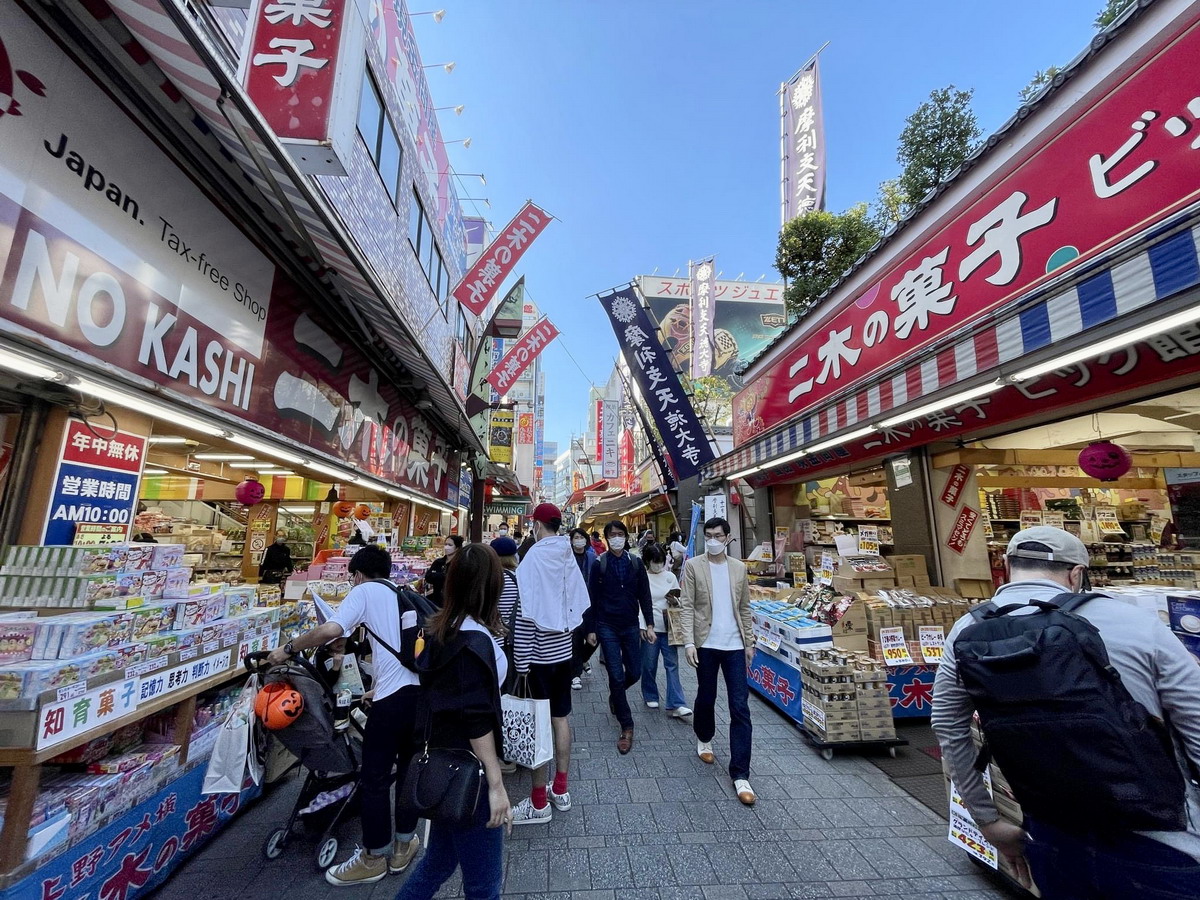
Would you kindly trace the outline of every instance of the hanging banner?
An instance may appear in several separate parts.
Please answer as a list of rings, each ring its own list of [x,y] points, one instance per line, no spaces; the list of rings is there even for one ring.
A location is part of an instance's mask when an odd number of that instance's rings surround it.
[[[634,446],[633,431],[629,428],[624,428],[621,433],[618,444],[618,456],[620,485],[623,491],[628,494],[632,493],[635,481]]]
[[[955,523],[946,542],[946,546],[955,552],[960,554],[964,553],[971,535],[980,515],[978,511],[969,506],[964,506],[960,511]]]
[[[676,477],[682,481],[699,473],[699,468],[714,459],[712,448],[647,314],[639,302],[634,288],[630,286],[600,298],[613,327],[626,361],[657,426],[663,448],[672,461]]]
[[[705,260],[690,263],[691,301],[691,319],[692,325],[690,362],[692,379],[712,375],[716,348],[714,324],[715,318],[715,256]]]
[[[619,455],[618,444],[620,424],[619,407],[619,401],[606,399],[603,403],[603,429],[601,433],[602,452],[601,457],[603,478],[613,480],[619,478]]]
[[[971,473],[970,467],[962,464],[957,464],[952,468],[940,498],[941,502],[952,508],[956,508],[963,490]]]
[[[825,180],[825,144],[821,101],[818,58],[814,60],[780,88],[781,139],[781,225],[797,216],[824,208]]]
[[[513,456],[512,452],[514,421],[514,413],[510,410],[494,410],[491,415],[489,442],[489,454],[492,461],[508,465],[512,463]]]
[[[519,379],[540,353],[560,333],[548,319],[543,318],[525,333],[498,362],[487,376],[487,381],[502,395]]]
[[[531,445],[534,441],[534,417],[532,413],[520,413],[517,418],[518,426],[517,438],[516,443],[524,445]]]
[[[109,431],[101,425],[71,419],[64,434],[42,541],[45,545],[71,545],[77,528],[85,523],[102,526],[116,542],[127,538],[139,497],[138,484],[145,456],[146,437],[122,431]]]
[[[550,215],[531,202],[527,202],[524,208],[508,223],[474,264],[453,292],[455,299],[476,315],[481,315],[502,283],[537,237],[545,228],[551,219]]]

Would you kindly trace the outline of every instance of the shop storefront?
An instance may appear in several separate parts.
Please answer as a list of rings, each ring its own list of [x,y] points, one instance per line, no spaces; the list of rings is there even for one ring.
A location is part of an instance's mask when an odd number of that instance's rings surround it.
[[[376,541],[393,548],[393,578],[415,581],[440,547],[428,541],[464,521],[458,482],[471,436],[433,413],[429,393],[384,345],[395,337],[371,330],[341,292],[345,278],[318,277],[270,225],[235,205],[246,177],[236,170],[205,170],[135,111],[134,90],[89,67],[71,36],[9,4],[0,10],[1,73],[20,105],[0,119],[0,600],[4,639],[0,656],[0,764],[10,770],[0,842],[0,897],[132,896],[157,884],[258,791],[202,797],[199,784],[246,652],[271,648],[312,623],[299,596],[345,597],[347,548]]]

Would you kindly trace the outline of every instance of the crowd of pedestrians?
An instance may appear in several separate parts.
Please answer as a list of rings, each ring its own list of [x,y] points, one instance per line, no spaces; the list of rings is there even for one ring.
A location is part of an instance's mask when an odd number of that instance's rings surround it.
[[[560,509],[545,502],[533,510],[528,535],[502,528],[488,545],[447,538],[421,598],[389,582],[390,555],[379,547],[362,547],[350,561],[352,588],[334,618],[273,652],[271,662],[281,663],[303,650],[344,639],[364,625],[371,645],[375,676],[363,744],[362,787],[363,847],[325,873],[335,886],[371,883],[409,868],[418,857],[417,817],[400,788],[420,747],[450,748],[472,752],[480,765],[481,799],[467,819],[431,819],[429,844],[400,891],[403,900],[428,900],[457,867],[468,898],[498,898],[501,885],[503,833],[513,826],[544,824],[573,808],[569,787],[572,697],[591,668],[591,656],[599,649],[609,683],[609,708],[616,722],[616,752],[628,755],[634,747],[634,720],[627,692],[640,683],[643,703],[651,710],[663,706],[657,679],[660,659],[666,679],[665,713],[678,719],[693,718],[699,758],[713,764],[718,674],[724,672],[731,716],[729,772],[741,803],[756,802],[749,784],[751,730],[745,672],[753,649],[745,566],[723,555],[730,528],[723,518],[705,522],[706,554],[685,563],[680,533],[660,545],[647,530],[632,541],[624,522],[606,523],[603,540],[578,528],[563,535]],[[503,761],[501,696],[507,693],[548,702],[553,743],[552,762],[533,770],[531,794],[512,804],[502,778],[516,767]],[[693,710],[687,706],[679,671],[679,646],[698,670],[700,686]]]

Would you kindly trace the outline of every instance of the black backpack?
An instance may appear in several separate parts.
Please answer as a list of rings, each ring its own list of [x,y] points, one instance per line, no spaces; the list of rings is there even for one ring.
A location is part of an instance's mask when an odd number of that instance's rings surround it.
[[[375,641],[394,656],[407,668],[414,671],[415,661],[415,647],[416,639],[428,620],[438,611],[436,606],[427,598],[409,589],[385,579],[367,579],[362,583],[374,583],[387,586],[395,592],[398,608],[398,615],[402,624],[404,612],[415,611],[417,615],[417,627],[405,630],[401,624],[402,646],[399,650],[393,647],[364,624],[364,628]]]
[[[992,757],[1004,774],[1024,812],[1033,819],[1070,830],[1107,831],[1182,830],[1186,828],[1185,783],[1167,726],[1132,697],[1110,661],[1099,630],[1075,611],[1098,595],[1063,593],[1050,602],[1036,601],[999,607],[990,602],[971,611],[974,620],[953,643],[959,679],[975,703],[986,742],[975,766],[982,772]],[[1006,614],[1027,605],[1038,608],[1034,613],[1011,616]]]

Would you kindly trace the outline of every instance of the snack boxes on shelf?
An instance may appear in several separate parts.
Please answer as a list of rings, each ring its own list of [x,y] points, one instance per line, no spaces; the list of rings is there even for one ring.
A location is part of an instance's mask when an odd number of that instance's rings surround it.
[[[92,575],[165,569],[179,565],[185,548],[180,544],[165,544],[118,543],[89,547],[22,545],[8,547],[0,574],[52,576]]]

